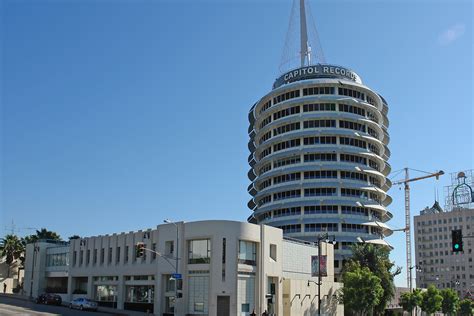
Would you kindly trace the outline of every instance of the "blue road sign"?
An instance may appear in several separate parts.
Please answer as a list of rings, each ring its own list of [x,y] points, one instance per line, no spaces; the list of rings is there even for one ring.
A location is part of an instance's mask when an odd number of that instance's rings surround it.
[[[171,275],[173,277],[171,278],[178,279],[182,279],[182,274],[175,273]]]

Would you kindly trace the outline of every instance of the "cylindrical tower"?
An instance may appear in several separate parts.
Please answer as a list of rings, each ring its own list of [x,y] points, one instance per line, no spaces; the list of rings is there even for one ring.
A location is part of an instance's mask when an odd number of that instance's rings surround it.
[[[393,201],[387,193],[392,184],[387,177],[391,168],[387,161],[390,156],[387,112],[389,107],[383,97],[364,85],[356,73],[344,67],[326,64],[318,64],[292,70],[284,74],[275,81],[273,89],[252,107],[249,113],[249,143],[250,155],[248,160],[251,168],[248,174],[251,183],[247,191],[253,196],[247,205],[254,213],[248,218],[250,222],[266,224],[281,228],[286,236],[311,241],[318,235],[325,232],[335,236],[337,242],[335,246],[335,264],[336,274],[342,266],[342,260],[352,254],[348,246],[355,242],[368,242],[386,244],[382,238],[391,234],[391,230],[385,223],[393,217],[386,207]]]

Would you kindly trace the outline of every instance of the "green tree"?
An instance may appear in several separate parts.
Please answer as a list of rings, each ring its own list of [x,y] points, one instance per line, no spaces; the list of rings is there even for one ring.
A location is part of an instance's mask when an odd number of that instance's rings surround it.
[[[17,259],[21,259],[24,253],[25,248],[20,238],[13,234],[9,234],[0,240],[0,256],[5,258],[5,261],[8,266],[7,273],[7,278],[10,277],[10,270],[12,265]]]
[[[359,263],[355,262],[347,264],[342,278],[344,285],[339,294],[339,299],[344,305],[346,313],[357,315],[372,315],[375,306],[379,305],[383,295],[383,290],[380,279],[366,267],[361,267]]]
[[[30,235],[25,237],[25,242],[28,243],[35,242],[39,240],[49,240],[60,241],[62,240],[59,234],[55,233],[57,232],[50,231],[45,228],[41,228],[40,230],[36,230],[36,234]]]
[[[473,307],[474,309],[474,305],[473,302],[469,299],[465,299],[461,301],[460,300],[459,307],[460,315],[463,316],[471,316],[474,314]]]
[[[406,311],[411,312],[414,308],[421,305],[422,299],[421,290],[419,289],[414,289],[413,292],[405,292],[401,294],[399,302],[405,312]]]
[[[442,290],[441,291],[440,293],[443,298],[442,303],[442,311],[444,314],[451,315],[455,315],[458,307],[459,301],[459,297],[457,293],[457,292],[450,288],[447,288]]]
[[[68,239],[70,240],[78,239],[82,238],[78,235],[74,235],[72,237],[71,235]]]
[[[379,303],[374,308],[375,314],[383,314],[386,307],[395,294],[394,277],[401,272],[401,268],[395,266],[395,265],[389,258],[390,250],[388,247],[366,243],[360,243],[354,245],[352,248],[353,255],[349,262],[358,262],[362,267],[366,267],[380,279],[383,290],[383,293]]]
[[[421,309],[428,314],[432,314],[440,310],[442,306],[443,297],[441,296],[440,292],[434,285],[430,285],[427,290],[422,293],[422,298]]]

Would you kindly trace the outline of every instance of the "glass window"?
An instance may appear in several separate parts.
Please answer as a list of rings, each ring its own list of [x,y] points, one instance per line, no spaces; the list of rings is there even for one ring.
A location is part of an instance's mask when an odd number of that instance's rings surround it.
[[[242,264],[246,264],[255,266],[256,264],[256,244],[255,242],[245,241],[241,241],[243,240],[239,241],[239,247],[238,262]]]
[[[203,264],[210,263],[210,239],[203,239],[201,240],[193,240],[189,241],[188,246],[189,246],[188,251],[188,263],[191,264]]]
[[[188,298],[189,314],[208,314],[208,307],[209,285],[209,276],[193,276],[188,278]]]

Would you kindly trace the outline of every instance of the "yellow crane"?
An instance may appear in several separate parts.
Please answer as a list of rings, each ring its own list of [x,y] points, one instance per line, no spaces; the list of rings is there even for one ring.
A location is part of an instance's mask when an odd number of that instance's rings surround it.
[[[433,173],[428,173],[427,175],[413,178],[409,179],[409,168],[404,168],[405,172],[405,179],[393,182],[393,185],[404,185],[405,201],[405,226],[404,230],[406,235],[406,249],[407,271],[407,284],[411,293],[412,287],[412,265],[411,242],[411,230],[410,199],[410,187],[409,183],[425,179],[435,177],[437,181],[442,174],[445,172],[441,170],[437,172]]]

